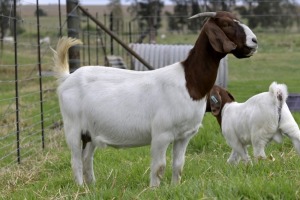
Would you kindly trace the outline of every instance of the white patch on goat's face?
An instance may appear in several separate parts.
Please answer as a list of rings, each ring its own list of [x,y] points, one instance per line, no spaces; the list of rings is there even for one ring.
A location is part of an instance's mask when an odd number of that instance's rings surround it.
[[[258,46],[257,42],[257,38],[255,34],[253,33],[249,27],[244,24],[240,23],[238,24],[244,29],[246,36],[246,44],[247,46],[256,50]]]

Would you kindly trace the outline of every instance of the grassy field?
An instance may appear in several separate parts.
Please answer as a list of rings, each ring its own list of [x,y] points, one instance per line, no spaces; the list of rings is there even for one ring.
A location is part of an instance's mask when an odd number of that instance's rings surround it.
[[[160,188],[148,188],[149,182],[150,148],[146,147],[118,150],[110,148],[96,151],[94,159],[95,176],[97,180],[94,185],[78,187],[73,180],[70,163],[70,152],[65,143],[62,130],[47,130],[46,134],[47,140],[47,146],[45,150],[40,152],[35,156],[29,158],[20,165],[15,165],[6,170],[0,171],[0,199],[7,199],[300,199],[300,173],[299,168],[300,158],[295,152],[289,140],[285,139],[282,144],[271,143],[266,149],[266,153],[274,159],[263,160],[247,166],[241,163],[237,166],[229,166],[226,161],[231,151],[221,134],[220,129],[215,119],[209,113],[204,117],[203,126],[191,141],[187,149],[185,166],[183,172],[182,183],[176,186],[170,185],[171,173],[171,146],[167,154],[167,169]],[[300,93],[299,79],[300,71],[299,63],[300,43],[300,34],[271,34],[258,33],[259,52],[251,58],[239,60],[229,55],[229,91],[241,102],[255,94],[267,90],[272,81],[282,82],[287,84],[291,93]],[[179,36],[175,35],[168,35],[167,39],[158,42],[163,43],[194,43],[196,35]],[[300,124],[300,113],[294,113],[295,120]],[[248,149],[252,156],[252,148]]]

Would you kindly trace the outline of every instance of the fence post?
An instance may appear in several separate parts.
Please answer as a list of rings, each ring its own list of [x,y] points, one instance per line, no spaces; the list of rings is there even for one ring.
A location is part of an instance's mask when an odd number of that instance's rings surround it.
[[[79,0],[66,0],[67,7],[66,5],[67,11],[67,19],[68,35],[69,37],[78,38],[79,38],[80,24],[80,18],[78,14],[78,10]],[[80,49],[78,46],[74,46],[69,49],[69,58],[70,72],[74,72],[76,69],[80,67]]]
[[[87,37],[88,43],[87,41],[88,45],[88,65],[91,65],[91,61],[90,48],[90,27],[89,18],[87,15]]]
[[[110,31],[113,32],[113,14],[111,11],[110,16]],[[113,38],[111,35],[110,39],[111,51],[111,55],[114,55]]]
[[[36,6],[37,14],[36,12],[37,24],[37,40],[38,50],[37,54],[38,58],[38,64],[39,82],[39,86],[40,92],[39,90],[40,96],[40,108],[41,126],[42,146],[43,150],[45,148],[44,137],[44,124],[43,99],[43,92],[42,81],[41,64],[41,59],[40,42],[40,32],[39,9],[39,0],[36,0]]]
[[[61,4],[60,0],[58,0],[58,4],[59,18],[59,37],[62,37],[62,30],[61,15]]]
[[[17,19],[16,4],[17,4],[16,0],[14,0],[13,4],[13,17],[14,25],[13,23],[14,31],[14,47],[15,71],[15,96],[16,114],[16,134],[17,152],[17,161],[19,165],[21,161],[20,158],[20,128],[19,109],[19,99],[18,74],[18,59],[17,40]]]

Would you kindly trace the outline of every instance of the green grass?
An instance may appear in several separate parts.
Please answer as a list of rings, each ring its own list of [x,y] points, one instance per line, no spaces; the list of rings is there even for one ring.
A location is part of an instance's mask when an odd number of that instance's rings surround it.
[[[203,125],[199,132],[191,141],[187,149],[185,166],[183,172],[182,183],[176,186],[170,185],[171,177],[171,145],[167,153],[167,169],[160,187],[155,189],[149,187],[150,146],[130,149],[117,149],[108,148],[104,150],[97,150],[94,159],[94,165],[96,181],[94,185],[77,186],[74,182],[70,164],[70,152],[66,145],[62,130],[46,130],[46,149],[42,151],[37,150],[36,155],[24,160],[21,165],[16,165],[0,172],[0,198],[7,199],[300,199],[300,177],[299,170],[300,158],[293,149],[291,142],[286,138],[282,144],[271,143],[267,146],[266,153],[273,156],[275,160],[269,159],[257,162],[247,166],[241,163],[237,166],[228,165],[226,161],[229,156],[231,149],[226,143],[220,131],[218,124],[211,114],[207,113],[204,118]],[[258,53],[249,59],[237,59],[232,56],[228,57],[229,67],[229,82],[228,89],[240,103],[253,95],[267,90],[272,81],[287,83],[290,93],[300,93],[299,80],[300,69],[298,64],[300,49],[299,34],[267,34],[259,33],[258,37],[260,46]],[[194,43],[196,35],[179,36],[174,35],[161,42],[170,43]],[[300,122],[300,113],[293,113],[298,125]],[[53,100],[49,107],[57,106],[57,101]],[[252,150],[250,146],[249,151],[252,157]],[[51,92],[44,95],[55,95]]]

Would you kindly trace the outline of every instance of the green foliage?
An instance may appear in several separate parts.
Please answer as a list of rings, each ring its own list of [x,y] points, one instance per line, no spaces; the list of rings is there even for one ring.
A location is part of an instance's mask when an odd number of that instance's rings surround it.
[[[157,1],[141,0],[143,1],[138,1],[134,4],[131,5],[131,12],[137,19],[139,23],[139,27],[143,30],[148,27],[154,27],[156,30],[161,27],[161,11],[164,5],[163,1]]]
[[[191,20],[188,20],[188,17],[197,14],[201,11],[200,8],[199,2],[196,0],[185,0],[183,1],[173,0],[173,3],[175,3],[173,13],[167,12],[166,13],[166,14],[168,18],[168,29],[171,31],[176,31],[180,33],[187,29],[195,33],[198,31],[201,24],[203,20],[199,18]]]
[[[294,1],[279,0],[273,1],[261,1],[257,0],[251,1],[246,0],[245,3],[248,3],[248,7],[244,6],[238,8],[237,10],[241,11],[241,14],[246,16],[249,22],[249,26],[252,28],[260,27],[267,28],[276,28],[281,27],[279,28],[285,29],[289,27],[292,27],[297,20],[297,9],[296,5]]]
[[[36,15],[39,14],[39,17],[43,17],[47,16],[47,11],[46,13],[43,9],[39,8],[39,9],[35,11],[34,16],[38,16]]]

